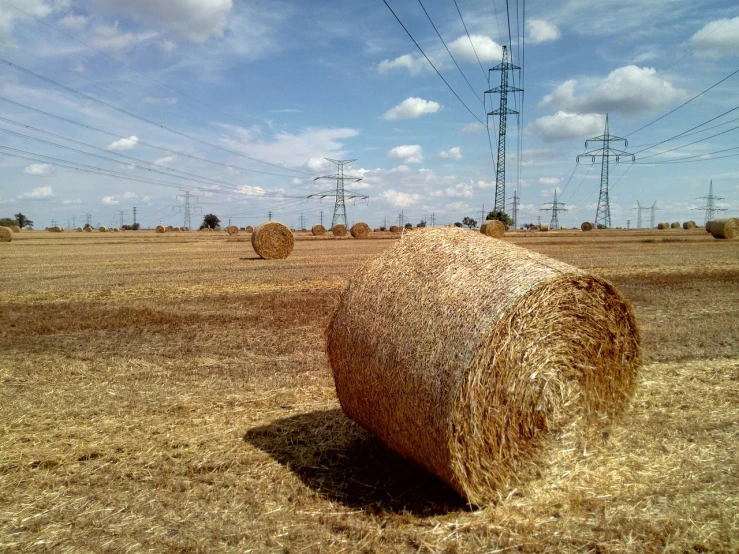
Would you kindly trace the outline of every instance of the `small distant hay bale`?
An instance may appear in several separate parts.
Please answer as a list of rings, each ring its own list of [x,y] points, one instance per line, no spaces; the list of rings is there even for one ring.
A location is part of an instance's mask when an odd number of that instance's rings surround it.
[[[439,228],[418,230],[364,265],[351,280],[331,318],[326,333],[327,356],[334,377],[338,398],[345,414],[376,435],[393,450],[433,472],[477,506],[497,501],[501,488],[535,477],[540,464],[567,464],[572,458],[556,459],[570,448],[580,451],[625,408],[636,387],[641,345],[632,308],[613,285],[580,269],[517,246],[460,229]]]
[[[312,234],[315,236],[323,236],[326,232],[326,231],[325,227],[321,224],[315,224],[311,229]]]
[[[670,226],[673,229],[679,229],[681,226],[679,222],[672,222]]]
[[[559,228],[561,229],[559,230],[565,230],[569,229],[565,226],[563,226]]]
[[[399,226],[393,225],[388,230],[392,233],[400,233],[402,230],[403,229]]]
[[[480,231],[483,235],[496,238],[501,238],[505,233],[505,224],[498,220],[487,220],[480,226]]]
[[[83,228],[79,227],[75,229],[77,230],[75,231],[79,232],[83,232]]]
[[[371,231],[370,227],[366,223],[362,222],[358,222],[351,226],[350,232],[351,236],[356,239],[366,239],[369,235]]]
[[[294,238],[292,233],[288,227],[283,224],[276,221],[267,221],[257,226],[252,235],[251,239],[252,245],[256,253],[261,257],[265,259],[283,259],[288,257],[292,251],[294,246]]]
[[[657,227],[660,230],[670,229],[670,224],[667,222],[660,222]]]
[[[10,226],[10,228],[13,233],[19,233],[21,232],[21,228],[17,225],[14,225]]]
[[[217,226],[214,230],[218,232],[221,232],[222,230],[223,229],[219,226]]]
[[[85,232],[92,232],[93,230],[94,229],[90,226],[86,227],[84,229]]]
[[[233,225],[228,227],[227,228],[226,230],[230,236],[238,235],[239,231],[239,227]]]
[[[582,231],[588,232],[586,231],[592,231],[594,227],[592,223],[585,221],[587,222],[583,222],[580,227]]]
[[[697,227],[695,221],[689,220],[691,221],[685,221],[683,224],[683,229],[687,230],[691,230],[696,228]]]
[[[100,231],[98,232],[108,232],[108,231],[107,227],[103,226],[100,226],[98,230]]]
[[[9,242],[12,240],[12,236],[13,232],[12,232],[11,228],[6,227],[4,226],[0,226],[0,242]]]
[[[249,225],[249,226],[246,227],[245,230],[246,233],[253,233],[254,231],[254,227]]]
[[[380,232],[380,229],[379,228],[375,228],[374,227],[373,232],[378,233],[376,232]]]
[[[333,226],[331,230],[333,235],[341,237],[346,236],[347,232],[347,231],[346,227],[342,224],[338,224],[338,225]]]
[[[60,233],[64,231],[64,229],[60,226],[56,226],[51,228],[51,231],[54,232]]]
[[[168,230],[162,225],[157,225],[155,229],[155,232],[158,233],[164,233]]]
[[[549,231],[549,224],[545,223],[540,223],[539,226],[539,230],[543,232],[545,232]]]
[[[112,231],[114,232],[118,232],[121,230],[118,228],[113,228]]]
[[[739,218],[730,217],[728,218],[720,218],[708,221],[709,231],[713,237],[719,239],[735,239],[739,238]]]

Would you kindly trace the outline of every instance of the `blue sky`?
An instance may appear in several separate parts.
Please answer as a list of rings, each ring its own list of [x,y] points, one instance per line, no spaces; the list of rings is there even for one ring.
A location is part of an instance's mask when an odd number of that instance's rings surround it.
[[[437,224],[451,223],[493,208],[495,172],[486,127],[480,123],[499,97],[482,93],[499,83],[500,73],[486,70],[500,62],[501,44],[511,44],[513,62],[523,66],[524,96],[509,94],[509,107],[523,108],[521,117],[508,116],[507,196],[521,195],[519,223],[550,219],[541,209],[557,189],[570,211],[560,214],[560,223],[568,227],[595,218],[601,167],[574,163],[587,138],[602,134],[606,112],[612,134],[627,137],[638,163],[619,163],[610,173],[612,226],[636,226],[635,204],[658,205],[657,221],[703,220],[698,208],[711,180],[720,206],[739,213],[739,149],[739,100],[739,73],[662,119],[643,127],[739,69],[739,7],[732,1],[657,0],[535,1],[510,3],[510,38],[505,2],[456,0],[469,36],[452,0],[387,0],[389,4],[462,101],[458,100],[421,54],[384,2],[188,0],[0,0],[0,217],[21,211],[40,225],[81,223],[89,213],[93,223],[111,225],[123,213],[129,223],[134,205],[143,225],[183,224],[179,198],[189,189],[203,210],[242,226],[273,218],[297,227],[301,213],[307,226],[332,219],[333,201],[305,197],[334,187],[336,183],[312,179],[336,171],[324,158],[355,159],[346,172],[363,179],[346,187],[370,198],[346,203],[349,222],[366,221],[373,227],[398,220],[400,210],[412,224],[434,215]],[[424,12],[424,7],[461,69],[460,73]],[[497,118],[488,118],[495,150]],[[684,136],[653,146],[701,124]]]

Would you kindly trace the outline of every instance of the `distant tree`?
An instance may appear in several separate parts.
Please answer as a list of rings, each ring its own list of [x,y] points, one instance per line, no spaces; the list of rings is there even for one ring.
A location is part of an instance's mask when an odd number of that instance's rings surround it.
[[[532,229],[536,227],[536,225],[532,223],[527,223],[522,225],[522,228],[527,229],[527,230]]]
[[[137,222],[132,225],[131,226],[131,230],[139,230],[140,228],[140,224],[141,223]]]
[[[380,231],[386,231],[387,229],[386,227],[382,226],[378,229],[380,229]]]
[[[33,221],[29,220],[25,215],[19,212],[20,213],[14,214],[14,215],[19,227],[22,228],[29,226],[33,226]]]
[[[459,228],[463,227],[463,224],[459,222],[455,222],[454,225],[455,227],[459,227]]]
[[[205,214],[201,228],[205,228],[206,227],[214,229],[218,226],[221,221],[215,214]]]
[[[84,229],[90,228],[92,226],[88,223],[86,223],[83,228]]]
[[[427,226],[427,222],[425,220],[421,220],[416,227],[423,228]]]
[[[462,221],[462,223],[470,229],[477,226],[477,221],[471,217],[465,216]]]
[[[501,210],[493,210],[488,213],[485,220],[498,220],[504,223],[507,229],[513,226],[513,221],[507,213]]]
[[[18,225],[18,220],[6,217],[4,218],[0,218],[0,226],[9,227]]]
[[[405,225],[405,229],[412,229],[412,227],[413,227],[411,223],[406,223]]]
[[[600,223],[596,225],[597,230],[598,229],[607,229],[606,225],[601,223]]]

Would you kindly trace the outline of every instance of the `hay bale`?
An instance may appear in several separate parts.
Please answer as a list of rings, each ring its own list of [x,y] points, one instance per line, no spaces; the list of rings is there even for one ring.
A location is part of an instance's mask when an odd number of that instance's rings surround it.
[[[679,222],[674,222],[669,226],[673,229],[679,229],[681,226]]]
[[[379,228],[375,228],[374,227],[373,232],[378,233],[376,232],[380,232],[380,229]]]
[[[500,238],[504,235],[505,231],[505,225],[501,221],[495,220],[487,220],[483,222],[480,228],[480,231],[483,235],[496,238]]]
[[[592,231],[594,227],[592,223],[586,221],[581,224],[581,230],[586,232],[588,231]]]
[[[403,229],[399,226],[393,225],[388,230],[392,233],[400,233],[402,230]]]
[[[683,229],[687,230],[691,230],[696,228],[697,227],[695,221],[689,220],[691,221],[685,221],[683,224]]]
[[[214,230],[219,232],[223,230],[222,229],[220,226],[217,226]]]
[[[108,231],[107,227],[103,226],[100,226],[98,230],[101,232],[108,232]]]
[[[84,229],[85,232],[92,232],[93,230],[94,229],[90,226],[86,227]]]
[[[75,231],[79,232],[83,232],[83,228],[79,227],[75,229],[77,230]]]
[[[334,236],[337,236],[342,237],[346,235],[347,231],[346,227],[342,224],[338,224],[338,225],[333,226],[331,230]]]
[[[0,242],[10,242],[12,239],[12,235],[13,233],[10,227],[0,226]]]
[[[13,233],[19,233],[21,232],[21,228],[17,225],[14,225],[10,226],[10,228]]]
[[[739,218],[730,217],[728,218],[720,218],[708,221],[709,231],[713,237],[719,239],[735,239],[739,238]]]
[[[239,231],[239,228],[236,226],[232,226],[234,225],[227,227],[226,232],[231,236],[238,235]]]
[[[321,224],[315,224],[311,229],[312,234],[315,236],[322,236],[324,235],[326,231],[325,227]]]
[[[341,405],[346,414],[405,457],[429,469],[478,506],[497,500],[500,486],[536,475],[538,462],[551,462],[569,447],[581,452],[589,433],[621,412],[636,388],[641,345],[632,307],[611,284],[582,270],[503,241],[492,241],[461,229],[436,228],[415,231],[363,266],[352,278],[326,328],[327,354]]]
[[[258,255],[265,259],[283,259],[288,257],[293,249],[294,245],[294,238],[289,228],[283,224],[276,221],[268,221],[257,226],[252,235],[251,239],[253,248]]]
[[[362,222],[358,222],[351,226],[350,232],[351,236],[356,239],[366,239],[369,235],[371,231],[370,227],[366,223]]]
[[[253,226],[248,226],[245,228],[245,232],[249,233],[253,233],[254,231],[254,230]]]
[[[670,228],[670,224],[667,222],[660,222],[657,227],[658,229],[663,230],[668,229]]]
[[[543,232],[545,232],[549,231],[549,224],[545,223],[540,223],[539,226],[539,230]]]
[[[121,230],[118,228],[113,228],[112,231],[114,232],[118,232]]]
[[[157,225],[155,229],[155,232],[158,233],[164,233],[166,232],[166,228],[162,225]]]
[[[54,226],[56,227],[52,227],[51,230],[53,232],[60,233],[64,231],[64,229],[60,226]]]

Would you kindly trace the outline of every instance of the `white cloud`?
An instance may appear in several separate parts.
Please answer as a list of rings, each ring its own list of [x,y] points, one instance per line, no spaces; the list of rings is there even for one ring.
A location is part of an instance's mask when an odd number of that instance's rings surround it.
[[[113,10],[147,23],[155,23],[172,29],[181,36],[197,42],[203,42],[212,36],[219,37],[223,36],[228,20],[229,13],[232,8],[232,0],[171,0],[163,1],[141,0],[98,0],[98,4],[105,6]]]
[[[27,174],[37,176],[45,176],[49,175],[54,172],[54,168],[51,164],[35,163],[24,168],[24,173]]]
[[[402,192],[391,189],[384,192],[381,195],[384,200],[393,207],[406,207],[414,205],[419,201],[421,197],[419,194]]]
[[[419,145],[402,145],[393,148],[387,152],[387,158],[395,160],[405,163],[421,163],[423,160],[422,147]]]
[[[538,119],[527,127],[527,131],[531,131],[543,140],[552,142],[579,138],[584,140],[602,131],[604,127],[605,119],[601,114],[586,114],[582,115],[560,111],[553,115],[545,116]]]
[[[126,191],[125,193],[124,191],[123,198],[126,199],[133,199],[138,198],[138,195],[136,193],[128,191]]]
[[[441,107],[439,103],[415,97],[409,97],[398,105],[386,112],[382,117],[384,120],[410,119],[415,119],[425,114],[436,113]]]
[[[726,55],[735,55],[739,50],[739,16],[730,19],[726,18],[710,22],[697,32],[690,38],[690,42],[698,55],[703,56],[717,58]]]
[[[252,186],[244,185],[238,187],[236,191],[239,194],[250,196],[263,196],[265,193],[264,188]]]
[[[153,198],[150,196],[143,196],[142,199],[142,201],[147,202],[151,200]]]
[[[560,194],[563,190],[559,187],[552,187],[554,188],[544,189],[540,191],[540,196],[544,198],[553,198],[554,193]],[[540,178],[540,182],[542,181]]]
[[[86,68],[85,67],[82,63],[78,62],[77,62],[73,69],[73,71],[81,74],[86,72]]]
[[[165,166],[170,163],[176,160],[176,156],[167,156],[160,158],[156,159],[153,163],[157,165],[160,165]]]
[[[92,31],[91,35],[88,40],[91,45],[98,49],[112,51],[124,50],[138,41],[137,36],[130,32],[124,32],[119,30],[119,24],[117,21],[112,25],[104,25],[106,24],[97,25]]]
[[[12,32],[15,21],[25,17],[23,13],[4,3],[0,6],[0,40],[7,42],[12,42]],[[50,5],[44,0],[25,0],[22,4],[23,10],[31,15],[42,19],[50,15],[54,10],[54,6]]]
[[[21,194],[16,198],[21,199],[39,199],[48,198],[54,196],[52,186],[45,186],[41,187],[34,188],[31,192]]]
[[[557,26],[544,20],[531,19],[528,23],[529,36],[528,40],[533,45],[556,40],[560,38],[561,34]]]
[[[452,197],[471,198],[474,194],[474,190],[472,186],[468,184],[464,183],[459,183],[451,187],[447,188],[445,192],[447,197]]]
[[[81,203],[81,199],[79,198],[74,200],[67,199],[62,201],[62,204],[67,205],[75,204],[79,204]]]
[[[673,102],[685,99],[687,95],[686,91],[674,88],[671,83],[657,76],[656,69],[629,65],[615,70],[589,90],[576,95],[575,90],[579,81],[572,79],[560,84],[551,94],[545,96],[540,103],[540,107],[548,107],[575,113],[595,113],[618,112],[628,116],[640,116],[645,115]]]
[[[486,127],[484,124],[477,122],[473,122],[464,126],[460,131],[461,134],[472,134],[486,131]]]
[[[483,181],[481,180],[476,183],[477,187],[481,189],[490,189],[495,188],[496,183],[494,182],[496,181]]]
[[[65,29],[78,32],[84,30],[87,24],[89,18],[87,16],[79,15],[73,13],[64,17],[63,17],[57,21],[57,25]]]
[[[387,59],[380,62],[377,67],[377,71],[380,73],[386,73],[393,70],[400,69],[407,69],[411,75],[416,75],[431,68],[427,61],[423,57],[409,54],[404,54],[392,60]]]
[[[136,147],[139,139],[135,135],[127,138],[123,138],[113,142],[106,149],[116,151],[121,151],[130,150]]]
[[[166,97],[162,98],[156,97],[145,97],[141,102],[145,104],[154,105],[174,105],[178,102],[176,97]]]
[[[119,204],[119,200],[114,196],[106,196],[102,198],[102,203],[108,205],[115,205]]]
[[[500,61],[502,57],[502,47],[490,38],[483,35],[472,34],[468,37],[464,35],[449,43],[448,46],[451,52],[466,61],[471,62],[477,62],[478,57],[483,62]]]
[[[454,201],[456,202],[449,203],[444,211],[447,212],[451,211],[454,212],[465,212],[470,209],[469,205],[462,201]]]
[[[539,183],[545,185],[556,185],[560,183],[562,179],[555,177],[541,177],[543,178],[539,178]]]
[[[440,152],[439,157],[443,159],[462,160],[461,149],[459,146],[448,149],[450,150]]]

